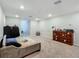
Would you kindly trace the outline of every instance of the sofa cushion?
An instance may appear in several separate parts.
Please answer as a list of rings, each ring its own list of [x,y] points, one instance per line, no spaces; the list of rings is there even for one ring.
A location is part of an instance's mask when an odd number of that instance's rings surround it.
[[[11,46],[6,46],[8,47],[4,47],[0,49],[0,58],[14,58],[19,57],[19,53],[18,55],[19,51],[19,49],[17,47]]]

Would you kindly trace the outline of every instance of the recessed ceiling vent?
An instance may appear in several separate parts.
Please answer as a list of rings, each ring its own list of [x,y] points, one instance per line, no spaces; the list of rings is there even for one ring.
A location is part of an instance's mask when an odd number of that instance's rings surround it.
[[[61,3],[63,1],[60,0],[58,0],[53,3],[56,4],[56,5]]]
[[[33,16],[28,16],[31,18]]]

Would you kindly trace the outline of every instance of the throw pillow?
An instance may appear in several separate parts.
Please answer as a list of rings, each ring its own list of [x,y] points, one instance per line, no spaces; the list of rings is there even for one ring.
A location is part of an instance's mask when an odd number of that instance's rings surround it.
[[[6,43],[15,42],[17,42],[16,39],[17,38],[7,38],[6,41]]]
[[[16,47],[20,47],[22,45],[20,43],[14,42],[10,42],[5,45],[8,46],[12,45]]]

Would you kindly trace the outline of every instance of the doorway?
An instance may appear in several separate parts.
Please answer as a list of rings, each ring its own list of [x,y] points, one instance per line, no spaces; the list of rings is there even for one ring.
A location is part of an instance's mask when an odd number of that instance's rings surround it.
[[[24,19],[23,21],[22,19],[20,26],[21,24],[21,36],[27,37],[28,35],[29,37],[30,29],[30,20],[28,19]]]

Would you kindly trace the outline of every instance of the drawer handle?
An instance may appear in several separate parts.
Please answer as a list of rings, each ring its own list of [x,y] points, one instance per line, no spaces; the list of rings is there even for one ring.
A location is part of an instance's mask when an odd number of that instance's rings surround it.
[[[63,41],[66,42],[66,40]]]
[[[57,41],[57,38],[56,39]]]
[[[67,34],[69,35],[71,33],[68,32]]]
[[[65,34],[61,35],[64,36],[64,35]]]
[[[57,35],[56,37],[58,37]]]

